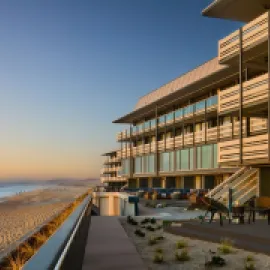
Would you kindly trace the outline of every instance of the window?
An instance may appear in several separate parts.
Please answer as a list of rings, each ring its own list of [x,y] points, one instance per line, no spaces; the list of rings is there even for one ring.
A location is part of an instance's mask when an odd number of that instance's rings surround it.
[[[175,111],[175,118],[179,118],[183,117],[183,109],[182,108]]]
[[[135,160],[135,174],[140,174],[142,171],[142,157],[136,157]]]
[[[181,170],[189,170],[189,149],[184,149],[182,150],[181,151]]]

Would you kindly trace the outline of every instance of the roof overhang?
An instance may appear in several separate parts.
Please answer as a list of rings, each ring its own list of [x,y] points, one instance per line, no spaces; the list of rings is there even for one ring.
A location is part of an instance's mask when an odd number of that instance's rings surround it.
[[[254,19],[264,13],[270,9],[270,0],[215,0],[207,7],[201,12],[205,16],[232,20],[246,22],[248,22]]]
[[[108,152],[102,154],[101,156],[110,156],[116,154],[117,154],[117,150],[112,150]]]
[[[135,123],[142,120],[146,118],[153,117],[155,113],[156,108],[158,108],[159,113],[170,109],[175,105],[181,105],[181,103],[185,103],[195,97],[206,94],[211,89],[218,88],[221,84],[227,81],[231,81],[233,77],[237,78],[238,71],[238,67],[229,67],[225,66],[224,68],[203,78],[188,85],[187,86],[176,91],[159,99],[158,100],[138,109],[133,111],[118,119],[112,122],[115,123],[121,123],[130,124]]]

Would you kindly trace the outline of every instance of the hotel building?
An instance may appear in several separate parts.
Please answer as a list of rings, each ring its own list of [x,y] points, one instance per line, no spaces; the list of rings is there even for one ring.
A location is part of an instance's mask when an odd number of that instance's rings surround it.
[[[121,154],[120,150],[113,150],[102,155],[106,157],[106,158],[103,164],[103,168],[101,170],[101,176],[100,178],[101,182],[113,190],[115,189],[119,189],[120,188],[126,184],[126,177],[120,174],[121,170],[122,170],[121,163]]]
[[[143,188],[152,187],[173,188],[212,189],[209,195],[218,200],[227,200],[229,187],[233,188],[233,199],[241,204],[255,196],[270,196],[270,123],[270,97],[269,93],[270,85],[270,49],[269,0],[216,0],[203,11],[204,16],[220,18],[245,22],[244,26],[218,41],[218,56],[144,96],[139,99],[133,111],[121,117],[113,122],[128,124],[129,128],[117,134],[117,140],[120,144],[120,156],[122,164],[122,170],[121,174],[127,178],[129,188]]]

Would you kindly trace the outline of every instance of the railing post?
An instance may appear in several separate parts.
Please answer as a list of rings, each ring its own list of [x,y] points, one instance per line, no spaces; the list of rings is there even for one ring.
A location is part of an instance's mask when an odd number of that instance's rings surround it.
[[[156,105],[155,112],[155,120],[156,126],[155,130],[156,144],[156,148],[155,153],[156,151],[155,166],[156,176],[158,176],[158,108]]]
[[[240,153],[239,160],[241,165],[243,162],[243,133],[242,135],[243,129],[243,105],[243,84],[242,79],[243,63],[243,59],[242,40],[243,33],[242,26],[239,30],[239,155]]]
[[[270,11],[268,11],[268,44],[268,160],[270,163],[270,19],[269,21],[270,15]]]

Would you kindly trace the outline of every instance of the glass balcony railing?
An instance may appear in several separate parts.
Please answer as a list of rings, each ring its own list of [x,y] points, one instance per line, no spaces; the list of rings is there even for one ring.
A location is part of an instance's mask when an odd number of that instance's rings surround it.
[[[170,122],[174,120],[174,112],[170,112],[172,113],[168,113],[166,116],[166,122]]]
[[[161,116],[158,119],[158,125],[161,126],[172,123],[175,117],[176,121],[183,117],[189,117],[198,112],[203,111],[214,106],[218,104],[218,97],[219,96],[215,95],[194,104],[189,105],[183,108],[181,108]],[[139,134],[143,132],[144,131],[148,131],[154,129],[156,126],[156,119],[152,119],[145,122],[132,127],[133,136],[134,135]],[[130,138],[130,133],[128,129],[128,132],[124,131],[122,133],[122,139],[126,139]],[[118,140],[121,140],[121,133],[117,135]]]
[[[195,112],[202,111],[200,110],[205,110],[205,107],[206,103],[204,99],[203,101],[197,102],[194,107],[195,107]]]
[[[218,96],[216,95],[214,96],[213,96],[207,99],[206,104],[207,107],[210,107],[218,104]]]
[[[179,118],[183,117],[183,109],[182,108],[175,111],[175,117],[176,119]]]
[[[194,110],[194,105],[192,105],[194,104],[190,105],[184,108],[184,116],[186,116],[192,114],[193,114]]]

